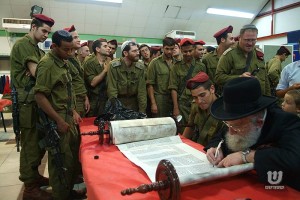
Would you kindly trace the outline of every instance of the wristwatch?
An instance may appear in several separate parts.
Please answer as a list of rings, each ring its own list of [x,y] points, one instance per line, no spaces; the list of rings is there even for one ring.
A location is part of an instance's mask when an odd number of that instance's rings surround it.
[[[243,151],[242,152],[242,159],[244,163],[248,163],[247,158],[246,160],[246,156],[252,151],[250,150],[252,149],[248,148]]]

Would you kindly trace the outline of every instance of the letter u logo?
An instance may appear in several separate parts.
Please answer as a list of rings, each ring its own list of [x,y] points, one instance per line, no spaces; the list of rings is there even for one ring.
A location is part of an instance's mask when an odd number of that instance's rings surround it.
[[[267,173],[268,177],[268,181],[271,185],[275,185],[280,183],[282,180],[283,173],[282,171],[278,171],[277,173],[277,171],[273,171],[272,173],[272,171],[268,171]]]

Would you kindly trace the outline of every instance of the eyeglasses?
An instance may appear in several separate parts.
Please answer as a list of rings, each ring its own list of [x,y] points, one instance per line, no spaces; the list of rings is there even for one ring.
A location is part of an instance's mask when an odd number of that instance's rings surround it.
[[[243,41],[249,43],[253,43],[257,41],[257,39],[243,39]]]
[[[241,132],[243,129],[245,125],[240,126],[242,125],[234,126],[229,124],[225,121],[223,121],[224,124],[229,128],[230,128],[236,132]]]

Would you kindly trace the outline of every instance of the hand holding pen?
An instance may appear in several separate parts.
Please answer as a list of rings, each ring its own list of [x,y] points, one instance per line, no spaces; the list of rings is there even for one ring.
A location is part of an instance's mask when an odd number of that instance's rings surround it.
[[[214,156],[215,160],[219,155],[219,153],[222,143],[224,142],[223,138],[219,143],[216,149]],[[213,168],[215,166],[213,163]]]

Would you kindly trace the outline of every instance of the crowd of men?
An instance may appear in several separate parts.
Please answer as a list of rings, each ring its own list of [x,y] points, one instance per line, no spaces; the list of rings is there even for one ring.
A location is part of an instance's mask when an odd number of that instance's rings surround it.
[[[227,83],[231,82],[237,78],[256,79],[262,95],[270,96],[273,88],[272,94],[283,97],[287,91],[300,88],[299,76],[294,76],[294,80],[289,80],[290,76],[285,74],[297,71],[293,65],[286,68],[281,72],[280,63],[291,54],[284,46],[279,49],[276,56],[266,64],[263,52],[255,46],[257,39],[258,29],[253,25],[246,25],[241,28],[238,43],[234,39],[232,26],[225,27],[214,34],[218,46],[209,53],[205,53],[205,44],[202,40],[194,41],[188,38],[179,40],[167,37],[162,40],[162,47],[150,47],[144,43],[140,45],[132,41],[126,41],[122,43],[121,48],[122,57],[118,58],[114,57],[119,43],[115,40],[106,41],[103,37],[94,41],[90,50],[86,43],[81,43],[75,25],[53,32],[51,50],[47,55],[39,48],[37,44],[46,40],[54,24],[54,20],[42,14],[36,14],[33,19],[29,33],[15,43],[11,53],[11,74],[12,84],[18,92],[20,128],[21,132],[20,179],[25,185],[23,199],[79,199],[85,197],[85,191],[73,190],[73,185],[77,182],[81,172],[80,164],[78,158],[80,139],[78,125],[82,118],[96,116],[104,113],[105,104],[109,99],[116,98],[127,108],[139,112],[146,113],[148,117],[165,117],[182,115],[180,134],[203,145],[209,144],[212,138],[220,131],[234,127],[228,123],[222,123],[224,119],[216,114],[211,115],[211,107],[223,93],[223,89],[227,87]],[[57,164],[57,160],[51,149],[39,146],[39,142],[45,135],[45,131],[36,123],[45,124],[45,119],[54,122],[60,137],[58,149],[62,159],[62,165],[65,170],[63,178]],[[49,180],[39,174],[38,168],[47,149],[48,153],[49,167]],[[209,157],[210,161],[221,166],[228,166],[224,160],[220,164],[220,159]],[[52,188],[51,194],[39,188],[50,184]],[[235,98],[235,93],[228,93],[228,97]],[[268,105],[276,101],[272,99],[268,101]],[[242,109],[238,105],[231,110]],[[238,118],[227,118],[227,122]],[[264,112],[258,118],[265,118]],[[215,151],[208,150],[209,156]],[[237,148],[230,151],[242,150]],[[262,170],[263,166],[257,166]]]

